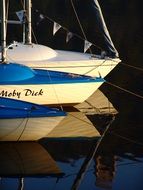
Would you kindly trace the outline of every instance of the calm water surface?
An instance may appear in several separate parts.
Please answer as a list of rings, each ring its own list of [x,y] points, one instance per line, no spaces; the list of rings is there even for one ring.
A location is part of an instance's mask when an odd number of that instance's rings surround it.
[[[143,144],[142,115],[136,112],[136,119],[134,118],[135,114],[118,114],[108,130],[96,151],[96,147],[99,139],[94,140],[76,139],[47,139],[37,143],[25,142],[27,143],[1,143],[0,146],[1,155],[0,162],[0,175],[1,173],[0,186],[0,190],[18,190],[22,189],[27,190],[77,190],[75,189],[84,190],[98,190],[103,189],[124,190],[122,189],[131,190],[143,190],[143,185],[142,181],[143,177]]]

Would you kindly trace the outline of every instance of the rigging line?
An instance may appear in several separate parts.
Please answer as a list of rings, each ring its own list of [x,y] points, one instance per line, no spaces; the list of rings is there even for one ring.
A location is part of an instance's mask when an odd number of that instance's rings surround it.
[[[7,23],[9,11],[8,12],[9,6],[9,0],[7,0],[6,15],[6,33],[7,31]]]
[[[143,143],[133,140],[124,136],[120,135],[119,134],[114,132],[115,131],[110,131],[109,134],[112,134],[121,138],[130,142],[138,145],[143,146]]]
[[[34,38],[36,44],[38,44],[38,41],[35,34],[32,26],[31,25],[32,34]]]
[[[128,67],[141,71],[143,71],[143,68],[141,68],[127,64],[126,64],[122,62],[119,63],[121,64]]]
[[[60,106],[61,110],[63,111],[63,107],[60,103],[59,98],[54,86],[52,85],[52,87],[56,96],[57,101]],[[33,29],[31,25],[32,34],[34,37],[34,41],[35,39],[36,44],[38,44],[38,41],[35,34]],[[52,80],[49,72],[48,73],[48,69],[47,72],[50,82],[51,80],[51,84],[52,84]],[[41,57],[41,61],[42,59],[42,54],[40,50],[40,47],[39,49],[39,53]],[[21,5],[22,4],[24,10],[24,2],[23,4],[22,0],[21,1]],[[27,11],[26,13],[26,18],[28,18]]]
[[[5,138],[11,134],[15,132],[17,132],[15,131],[19,129],[17,128],[21,128],[20,127],[24,121],[26,119],[24,118],[16,128],[12,130],[8,133],[7,134],[2,136],[0,139],[1,140]]]
[[[94,70],[99,67],[103,65],[106,61],[107,60],[103,60],[101,64],[96,66],[90,70],[83,74],[86,75]],[[108,104],[109,112],[110,114],[111,108],[110,110],[111,106],[110,108],[111,104],[108,99]],[[92,106],[93,107],[88,101],[84,101],[86,102]],[[101,113],[100,109],[99,108],[99,113]],[[97,108],[95,106],[94,108],[97,110]],[[100,77],[100,72],[99,75]],[[111,60],[112,60],[112,59],[111,58]]]
[[[143,68],[138,67],[124,63],[121,61],[120,64],[121,64],[128,67],[141,71],[143,71]],[[119,62],[109,57],[107,58],[111,60],[114,62]]]
[[[12,144],[12,149],[13,147],[16,152],[16,153],[17,156],[15,156],[19,158],[17,159],[21,162],[16,162],[16,164],[18,167],[20,171],[20,173],[24,173],[23,174],[26,172],[24,163],[23,154],[21,153],[21,149],[19,150],[17,146],[17,144]],[[18,146],[20,145],[19,143]]]
[[[18,190],[24,190],[24,178],[23,177],[19,179],[19,185]]]
[[[77,177],[74,182],[72,186],[71,190],[77,190],[80,185],[81,181],[83,178],[85,174],[91,163],[91,162],[93,159],[98,150],[103,139],[108,131],[110,127],[110,126],[114,120],[115,118],[107,125],[107,126],[103,133],[97,142],[97,145],[96,143],[94,150],[93,148],[93,152],[92,152],[90,157],[88,161],[87,159],[89,158],[85,159],[85,160],[79,172],[79,177],[77,174]]]
[[[63,107],[61,103],[60,105],[60,101],[58,95],[54,86],[53,84],[52,87],[54,91],[57,101],[62,111],[63,111]],[[36,43],[37,45],[38,43],[38,41],[35,34],[32,26],[31,26],[33,37],[34,35],[34,39]],[[49,79],[51,82],[52,84],[52,79],[48,70],[47,71]],[[42,54],[40,50],[40,47],[39,50],[41,58],[42,58]]]
[[[50,72],[47,70],[48,77],[52,85],[53,90],[55,94],[57,101],[62,111],[64,111],[62,104],[60,102],[58,94],[52,82],[52,79],[50,75]]]
[[[94,106],[89,102],[86,100],[84,101],[89,105],[94,109],[95,109],[98,114],[99,114],[103,113],[99,110],[101,109]]]
[[[26,129],[29,119],[30,119],[29,116],[32,111],[32,108],[29,112],[28,110],[27,118],[23,129],[17,140],[18,141],[19,141],[23,134]]]
[[[68,112],[68,115],[72,116],[74,118],[87,124],[90,126],[93,126],[92,123],[89,122],[79,118],[76,116]],[[81,112],[80,111],[80,113],[81,113]]]
[[[132,129],[136,129],[137,127],[133,125],[130,125],[130,126],[123,129],[118,129],[116,128],[115,127],[113,131],[117,133],[117,132],[124,133],[125,130],[126,132],[126,130],[131,128]]]
[[[71,0],[72,7],[73,9],[78,22],[81,30],[86,41],[88,41],[85,33],[82,25],[80,21],[79,17],[77,13],[74,5],[73,0]],[[89,47],[90,54],[93,55],[91,48]]]
[[[27,117],[26,122],[22,131],[17,140],[18,141],[19,141],[23,134],[27,126],[27,124],[29,120],[29,117],[28,119]]]
[[[103,65],[106,61],[107,60],[102,60],[104,61],[100,64],[93,67],[95,68],[93,68],[88,71],[83,74],[86,75],[91,72],[95,70],[97,68]]]
[[[81,36],[75,33],[72,32],[73,35],[84,41],[85,39],[80,36]],[[94,46],[102,51],[104,50],[100,46],[98,46],[96,44],[92,43],[93,46]],[[43,16],[54,23],[55,21],[46,15]],[[69,32],[69,30],[65,27],[64,26],[61,26],[66,31]],[[59,25],[62,25],[58,23]],[[56,22],[57,23],[57,22]]]
[[[121,62],[121,59],[120,62],[119,61],[118,57],[115,58],[115,59],[107,56],[107,60],[110,60],[116,63],[119,63],[117,62],[122,63]],[[117,58],[118,60],[116,60]]]
[[[123,88],[110,82],[106,81],[104,82],[106,83],[121,90],[130,94],[139,98],[143,99],[143,96],[135,93],[129,90]]]

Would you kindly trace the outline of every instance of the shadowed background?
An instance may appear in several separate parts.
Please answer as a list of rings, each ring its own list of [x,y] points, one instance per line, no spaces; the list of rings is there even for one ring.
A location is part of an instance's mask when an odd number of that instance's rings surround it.
[[[106,78],[106,80],[116,85],[133,92],[142,96],[143,92],[142,88],[143,84],[142,76],[143,72],[141,69],[142,67],[143,53],[143,37],[142,28],[143,30],[142,14],[143,2],[139,0],[106,0],[108,1],[98,0],[101,7],[106,24],[114,44],[119,53],[120,58],[122,61]],[[32,23],[35,36],[38,43],[50,46],[51,48],[60,49],[64,49],[76,51],[83,51],[84,40],[80,39],[75,36],[66,44],[66,37],[67,31],[62,28],[53,36],[53,20],[60,24],[71,32],[75,33],[84,38],[72,7],[70,0],[32,0]],[[96,14],[94,8],[94,0],[73,0],[75,7],[88,40],[98,46],[102,47],[105,46],[101,42],[100,30],[95,26],[97,21],[96,18]],[[109,99],[109,100],[119,112],[127,113],[136,109],[142,109],[142,105],[143,99],[132,95],[120,89],[105,83],[99,88]],[[14,40],[18,41],[22,41],[22,27],[9,25],[7,39],[8,43]],[[16,0],[10,0],[9,14],[9,18],[17,18],[15,12],[22,9],[21,3],[18,4]],[[41,14],[45,16],[41,22],[39,19],[39,15]],[[92,46],[93,53],[96,53],[98,50]],[[137,66],[139,69],[129,67],[128,65]],[[33,35],[33,43],[35,39]]]

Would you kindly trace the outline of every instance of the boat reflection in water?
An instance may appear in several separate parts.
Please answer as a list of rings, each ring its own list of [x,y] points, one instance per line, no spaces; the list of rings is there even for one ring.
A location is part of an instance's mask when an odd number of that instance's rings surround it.
[[[111,188],[112,190],[112,183],[115,176],[115,158],[117,158],[113,155],[103,156],[99,155],[101,156],[97,156],[96,161],[95,173],[96,177],[96,181],[95,185],[100,187],[109,189]]]
[[[130,124],[134,124],[133,117],[128,117],[131,121],[125,122],[124,118],[118,115],[110,127],[97,150],[97,146],[98,139],[71,139],[67,138],[59,139],[44,139],[38,143],[24,142],[10,143],[0,143],[0,150],[1,154],[0,161],[0,174],[1,178],[0,189],[5,190],[12,189],[37,190],[41,189],[44,190],[48,189],[65,190],[78,190],[109,189],[136,189],[140,190],[143,189],[142,179],[143,163],[143,144],[142,139],[143,139],[141,126],[142,124],[141,120],[137,117],[136,126],[135,128]],[[120,120],[120,126],[118,125]]]
[[[62,173],[60,169],[57,165],[56,163],[47,151],[39,144],[35,142],[1,142],[0,145],[0,155],[1,153],[0,160],[0,173],[1,177],[13,177],[18,176],[16,177],[43,175],[58,175]]]

